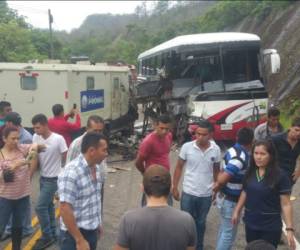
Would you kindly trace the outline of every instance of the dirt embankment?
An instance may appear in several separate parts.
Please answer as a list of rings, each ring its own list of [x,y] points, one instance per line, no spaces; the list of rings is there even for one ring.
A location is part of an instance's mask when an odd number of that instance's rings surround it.
[[[266,11],[259,17],[250,17],[244,20],[233,29],[236,31],[254,33],[260,36],[262,40],[263,48],[274,48],[279,52],[281,59],[281,68],[280,73],[270,77],[268,81],[268,87],[272,101],[277,104],[282,104],[285,102],[299,99],[300,95],[300,1],[296,1],[290,4],[290,6],[283,10],[281,9]]]

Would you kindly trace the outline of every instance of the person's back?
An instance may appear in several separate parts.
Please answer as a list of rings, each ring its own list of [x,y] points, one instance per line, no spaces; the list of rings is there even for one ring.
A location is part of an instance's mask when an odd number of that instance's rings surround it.
[[[130,250],[182,250],[194,245],[196,241],[194,229],[194,222],[191,216],[187,213],[168,206],[162,206],[160,207],[146,207],[140,208],[127,212],[122,219],[120,226],[120,232],[118,238],[118,244],[123,247],[127,247],[130,246]],[[125,237],[125,235],[129,235],[130,237]]]
[[[49,127],[51,131],[61,135],[63,136],[68,146],[71,144],[72,140],[72,133],[79,131],[81,127],[81,121],[80,116],[77,110],[78,109],[72,109],[69,114],[64,115],[64,110],[62,105],[60,104],[57,104],[53,105],[52,110],[54,116],[53,118],[49,118],[48,123]],[[69,118],[74,116],[75,114],[75,122],[73,123],[68,122]]]
[[[147,168],[143,176],[143,187],[147,200],[147,207],[137,209],[127,212],[122,219],[119,228],[117,243],[113,250],[195,250],[196,240],[196,227],[193,218],[187,213],[168,206],[167,204],[167,200],[170,193],[171,183],[171,175],[167,169],[158,165],[152,165]]]

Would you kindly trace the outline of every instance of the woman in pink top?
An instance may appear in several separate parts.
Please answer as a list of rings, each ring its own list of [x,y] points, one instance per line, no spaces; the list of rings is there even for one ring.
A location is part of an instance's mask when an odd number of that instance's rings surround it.
[[[3,136],[4,145],[0,152],[0,236],[1,236],[10,217],[12,214],[12,250],[19,250],[21,246],[22,234],[22,223],[26,210],[26,205],[28,205],[30,192],[30,166],[29,162],[36,156],[38,145],[36,144],[26,145],[22,144],[18,144],[19,138],[19,130],[15,127],[8,127],[4,129],[2,136]]]

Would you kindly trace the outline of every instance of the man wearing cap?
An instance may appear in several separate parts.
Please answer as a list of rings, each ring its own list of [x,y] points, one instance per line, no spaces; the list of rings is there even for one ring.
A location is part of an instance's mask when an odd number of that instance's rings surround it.
[[[21,122],[22,121],[21,117],[18,113],[14,112],[11,112],[6,115],[5,120],[5,124],[4,128],[14,126],[18,128],[20,136],[19,140],[20,144],[31,144],[32,142],[32,136],[27,130],[22,127]],[[23,236],[25,237],[30,235],[33,233],[33,229],[31,223],[31,209],[30,204],[26,209],[26,214],[25,219],[23,222]],[[11,234],[11,220],[10,220],[2,237],[1,236],[1,241],[6,240]],[[1,138],[1,142],[3,142],[2,139],[2,135]]]
[[[151,165],[146,170],[143,176],[143,186],[147,201],[146,207],[135,209],[127,212],[121,220],[116,244],[113,250],[139,250],[143,249],[152,250],[156,250],[160,249],[167,250],[195,250],[196,242],[196,230],[195,223],[190,214],[168,206],[167,201],[171,186],[171,176],[168,170],[161,166],[157,165]]]

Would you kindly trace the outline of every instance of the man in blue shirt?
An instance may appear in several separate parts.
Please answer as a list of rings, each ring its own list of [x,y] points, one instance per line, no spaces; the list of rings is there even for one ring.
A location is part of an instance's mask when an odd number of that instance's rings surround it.
[[[220,213],[221,220],[219,229],[216,250],[229,250],[232,248],[237,232],[237,225],[233,225],[231,222],[232,213],[236,205],[242,190],[242,182],[246,169],[248,166],[249,156],[254,136],[252,129],[248,128],[243,128],[238,131],[237,138],[237,143],[233,147],[229,148],[225,154],[224,159],[225,163],[223,167],[223,171],[219,174],[216,182],[213,188],[214,196],[220,191],[218,195],[217,203]]]

